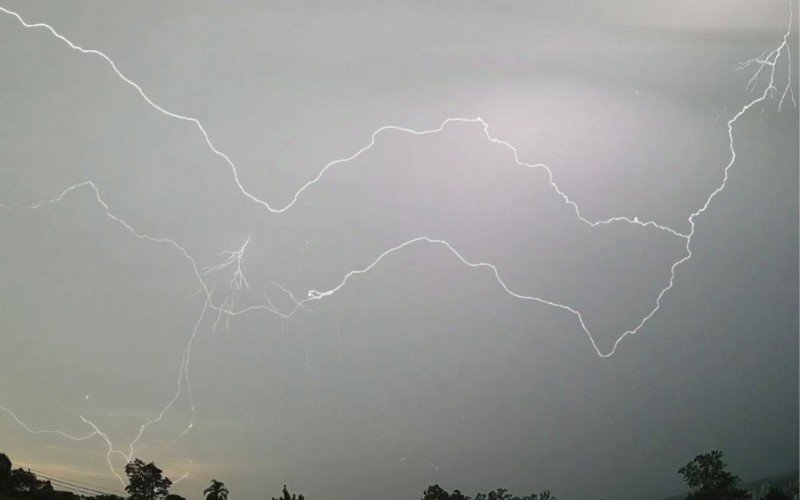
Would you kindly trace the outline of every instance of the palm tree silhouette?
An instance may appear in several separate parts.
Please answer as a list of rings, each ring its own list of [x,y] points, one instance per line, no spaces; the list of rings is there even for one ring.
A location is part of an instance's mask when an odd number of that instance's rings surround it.
[[[229,491],[223,482],[218,481],[212,478],[210,486],[206,488],[203,492],[205,495],[206,500],[227,500]]]

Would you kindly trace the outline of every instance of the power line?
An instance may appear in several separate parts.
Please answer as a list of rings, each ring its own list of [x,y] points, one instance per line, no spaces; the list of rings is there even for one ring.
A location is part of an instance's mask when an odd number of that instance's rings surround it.
[[[32,469],[28,469],[29,471],[34,473],[39,478],[48,481],[56,486],[70,490],[74,492],[93,496],[98,494],[105,495],[115,495],[115,497],[120,490],[112,490],[110,489],[105,491],[87,486],[82,486],[66,480],[60,479],[56,476],[51,477],[46,474],[38,472]],[[94,485],[97,488],[102,488],[102,487]]]
[[[88,496],[94,497],[97,495],[94,491],[79,489],[68,485],[50,482],[51,486],[56,487],[53,489],[64,490],[81,495],[81,497]]]
[[[115,490],[92,484],[79,481],[39,472],[31,469],[36,475],[48,480],[59,483],[62,483],[81,488],[99,492],[102,493],[124,493],[119,490]]]
[[[65,489],[71,492],[80,494],[85,495],[96,496],[97,492],[91,490],[79,488],[68,484],[62,484],[61,482],[49,480],[46,480],[51,487],[54,486],[60,489]],[[41,480],[45,478],[43,477],[37,476],[37,479]],[[104,492],[100,494],[105,494]]]
[[[48,482],[53,486],[60,489],[64,488],[75,492],[92,496],[101,495],[110,495],[110,493],[105,492],[82,487],[58,480],[48,479],[44,478],[44,476],[40,476],[40,479],[44,479]]]
[[[97,490],[86,487],[82,487],[74,484],[59,480],[55,479],[46,479],[60,488],[62,487],[66,488],[79,490],[83,493],[88,493],[94,495],[98,494],[105,495],[112,495],[117,496],[116,494],[110,493],[105,491]]]
[[[84,481],[69,478],[46,472],[39,471],[29,467],[25,467],[29,470],[33,472],[38,475],[46,477],[50,479],[54,478],[68,482],[75,483],[80,486],[82,485],[97,489],[104,490],[115,493],[126,494],[124,491],[116,489],[106,487]]]

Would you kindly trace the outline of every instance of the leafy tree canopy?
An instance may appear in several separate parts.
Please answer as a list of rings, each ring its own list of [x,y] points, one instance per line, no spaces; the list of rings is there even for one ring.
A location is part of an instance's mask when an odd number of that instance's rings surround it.
[[[723,460],[723,455],[721,451],[715,450],[708,453],[699,455],[678,470],[692,491],[687,497],[687,500],[736,500],[749,498],[749,493],[737,487],[740,481],[739,477],[726,470],[727,465]]]
[[[139,459],[134,459],[125,466],[125,471],[129,479],[129,484],[125,489],[130,495],[130,500],[160,500],[165,498],[169,493],[169,489],[172,484],[171,480],[162,475],[162,471],[153,463],[146,464]]]

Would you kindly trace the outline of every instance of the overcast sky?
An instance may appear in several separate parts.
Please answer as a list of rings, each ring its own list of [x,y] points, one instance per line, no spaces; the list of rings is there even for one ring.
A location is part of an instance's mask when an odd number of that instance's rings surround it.
[[[17,464],[115,489],[123,488],[107,464],[108,443],[99,434],[77,442],[43,429],[84,437],[98,427],[112,444],[111,467],[121,475],[129,445],[148,421],[132,455],[154,461],[174,480],[189,473],[173,490],[195,499],[212,477],[226,482],[234,499],[276,496],[284,482],[310,499],[417,498],[429,483],[473,493],[503,486],[520,494],[548,487],[561,498],[658,498],[683,490],[676,469],[698,453],[721,448],[733,470],[746,480],[798,468],[798,110],[787,98],[778,112],[789,61],[785,48],[775,73],[777,94],[750,109],[733,124],[736,158],[723,191],[695,221],[690,258],[676,268],[674,285],[638,333],[616,341],[652,312],[676,262],[685,257],[689,218],[720,185],[731,157],[726,124],[769,84],[766,72],[747,90],[756,66],[734,71],[738,64],[779,47],[788,27],[789,3],[782,1],[566,2],[358,3],[348,2],[29,2],[0,0],[29,23],[45,22],[76,45],[104,53],[163,110],[198,119],[220,155],[214,153],[196,124],[160,113],[100,57],[75,51],[44,28],[27,29],[12,15],[0,13],[0,202],[11,209],[0,212],[0,406],[0,446]],[[313,290],[332,294],[297,306]],[[591,225],[617,216],[633,221]],[[792,50],[793,86],[800,70]],[[788,44],[797,47],[796,20]]]

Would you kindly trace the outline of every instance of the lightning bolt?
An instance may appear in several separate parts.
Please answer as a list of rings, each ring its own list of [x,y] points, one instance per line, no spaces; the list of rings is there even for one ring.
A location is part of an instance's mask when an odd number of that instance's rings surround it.
[[[192,467],[194,465],[192,460],[191,459],[187,459],[187,460],[189,464],[185,473],[175,480],[172,484],[173,486],[181,482],[186,479],[190,475]]]
[[[602,352],[594,340],[579,311],[568,305],[514,291],[505,282],[496,266],[488,262],[473,262],[464,256],[447,241],[429,236],[420,236],[401,243],[384,251],[366,266],[346,273],[339,283],[325,291],[309,290],[306,298],[299,300],[288,290],[276,283],[272,283],[289,296],[295,306],[287,312],[279,311],[264,291],[265,304],[235,309],[235,293],[249,286],[241,265],[250,237],[237,250],[221,252],[221,263],[201,268],[185,248],[173,239],[140,233],[124,220],[113,213],[93,181],[85,181],[68,187],[56,197],[23,208],[0,204],[0,208],[8,211],[36,209],[59,202],[72,192],[81,189],[91,190],[106,216],[122,226],[136,238],[170,246],[182,254],[190,266],[205,297],[203,306],[183,352],[177,376],[177,391],[156,416],[141,425],[137,434],[127,445],[125,451],[115,448],[109,436],[85,417],[79,416],[80,420],[92,429],[90,433],[76,436],[59,430],[40,430],[29,427],[10,409],[0,404],[0,408],[29,433],[53,435],[79,443],[99,436],[107,446],[106,458],[111,471],[124,486],[125,482],[112,464],[112,456],[118,456],[128,462],[133,458],[137,444],[150,426],[159,422],[186,391],[192,416],[186,428],[178,437],[185,435],[193,426],[195,412],[189,380],[191,349],[202,323],[213,310],[218,315],[212,329],[222,324],[228,328],[230,318],[255,310],[267,310],[287,320],[310,302],[322,300],[338,292],[354,277],[368,273],[390,255],[412,245],[423,244],[443,246],[467,267],[488,269],[505,293],[517,299],[544,304],[574,315],[598,355],[603,358],[613,356],[620,342],[627,336],[638,333],[661,306],[662,297],[673,288],[678,267],[692,257],[691,243],[696,229],[696,219],[707,210],[715,197],[725,189],[736,158],[734,143],[734,125],[748,111],[780,93],[779,112],[788,99],[796,108],[797,103],[791,84],[792,73],[789,40],[793,23],[793,4],[789,1],[788,28],[778,46],[742,63],[737,69],[742,70],[756,68],[746,87],[753,92],[766,75],[769,81],[762,91],[727,121],[728,142],[730,157],[724,169],[721,182],[708,196],[703,204],[688,216],[690,231],[685,233],[654,221],[643,221],[636,217],[620,216],[591,221],[582,215],[579,207],[557,184],[549,167],[542,163],[526,163],[520,159],[517,149],[509,143],[491,135],[489,124],[479,117],[469,118],[455,117],[446,119],[436,128],[417,130],[394,125],[383,126],[373,132],[368,143],[350,156],[332,161],[325,165],[316,176],[301,186],[286,205],[277,207],[251,194],[240,181],[237,168],[228,155],[216,147],[200,121],[168,110],[151,99],[138,84],[121,72],[114,61],[101,51],[83,48],[75,44],[46,23],[28,23],[16,12],[0,6],[0,12],[14,17],[24,28],[43,29],[75,51],[102,58],[123,82],[134,88],[148,105],[165,116],[193,124],[202,135],[209,150],[224,161],[231,171],[234,181],[242,195],[272,213],[284,213],[295,205],[303,194],[323,179],[329,169],[352,161],[371,149],[381,134],[392,131],[418,136],[436,134],[452,123],[473,123],[481,126],[487,141],[500,145],[512,152],[518,167],[546,170],[549,185],[573,211],[580,221],[592,227],[620,223],[664,231],[685,241],[686,254],[671,265],[669,280],[657,296],[653,308],[632,328],[622,333],[608,352]],[[214,302],[216,284],[209,286],[204,278],[230,271],[231,277],[219,303]],[[784,54],[787,60],[787,81],[781,93],[776,85],[776,70]],[[189,459],[190,467],[176,483],[188,476],[192,463]]]
[[[26,209],[33,210],[62,201],[67,195],[80,188],[88,188],[93,192],[97,203],[103,208],[106,216],[128,230],[135,238],[161,244],[168,244],[180,252],[190,264],[193,272],[205,294],[204,304],[182,356],[177,378],[177,389],[174,395],[155,417],[141,425],[137,434],[129,444],[127,453],[114,448],[109,436],[92,422],[80,415],[81,421],[92,428],[93,432],[83,436],[74,436],[58,430],[34,430],[22,422],[14,412],[5,406],[0,406],[0,408],[11,415],[13,419],[29,432],[35,434],[54,434],[73,441],[83,441],[99,435],[108,447],[106,458],[111,471],[119,480],[124,487],[126,483],[115,469],[111,460],[112,455],[117,455],[125,459],[126,463],[131,461],[135,452],[135,447],[144,434],[148,427],[161,421],[165,415],[182,394],[185,386],[188,396],[192,417],[184,433],[192,427],[195,410],[191,397],[191,391],[189,381],[189,370],[191,349],[202,322],[210,309],[218,310],[222,315],[224,308],[212,304],[215,286],[208,287],[201,275],[235,264],[236,270],[230,285],[237,291],[246,280],[241,273],[241,260],[247,241],[238,252],[225,253],[226,259],[218,265],[208,268],[199,268],[195,260],[182,245],[171,239],[152,236],[138,232],[124,220],[115,215],[103,199],[97,186],[91,181],[86,181],[67,188],[55,198],[44,200],[28,207],[12,207],[0,204],[0,208],[10,211]],[[233,304],[233,298],[227,294],[221,304]]]

